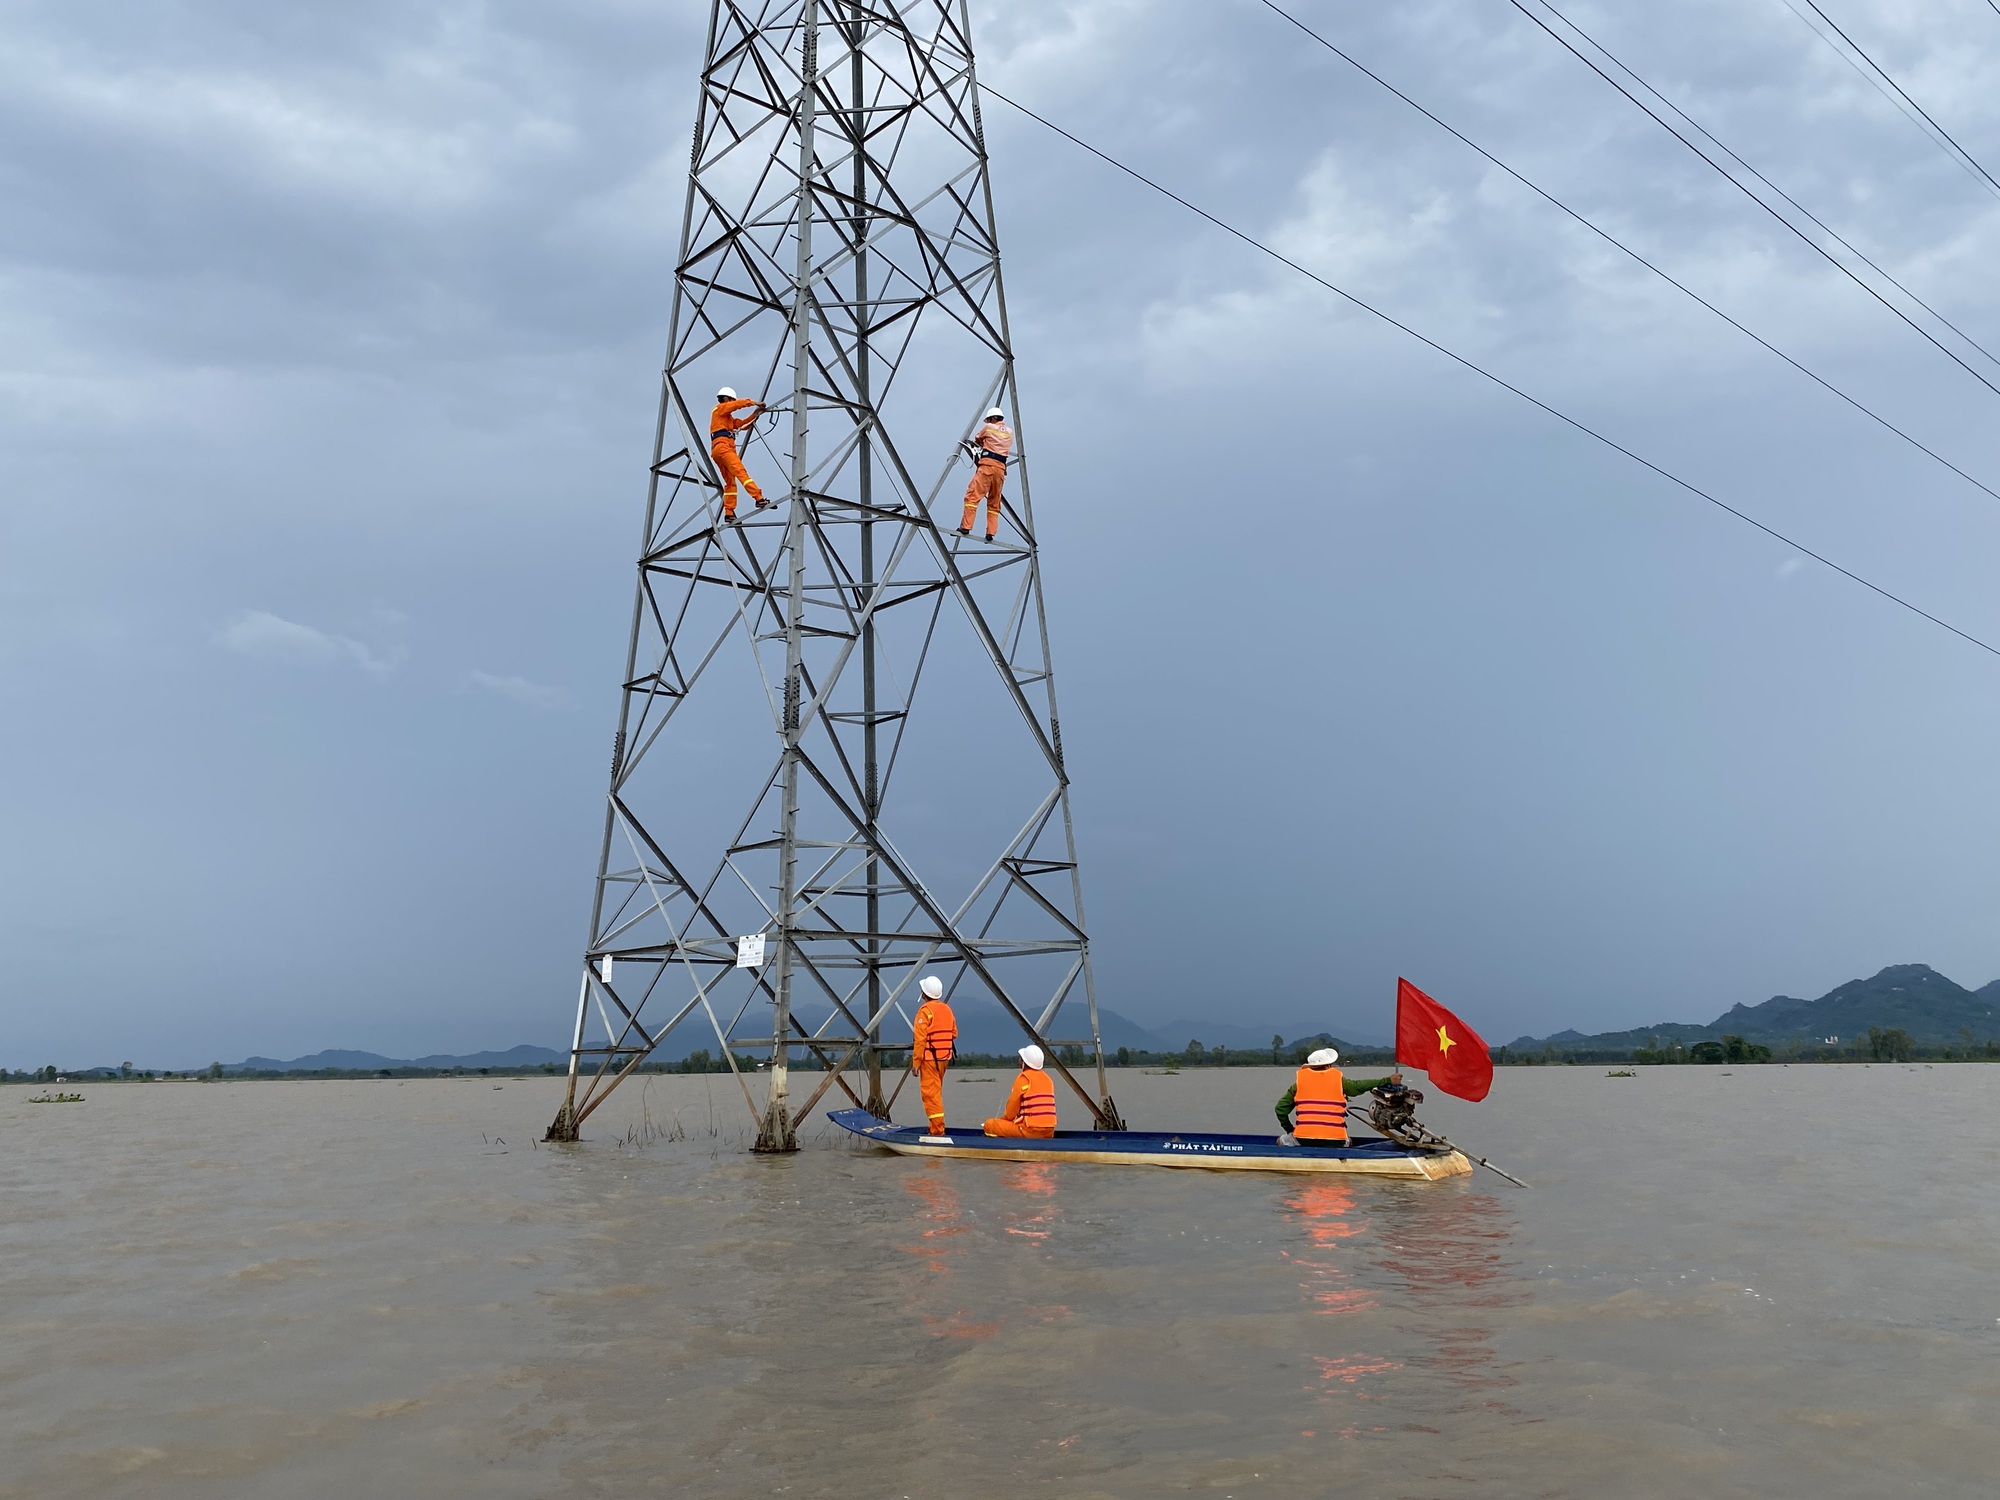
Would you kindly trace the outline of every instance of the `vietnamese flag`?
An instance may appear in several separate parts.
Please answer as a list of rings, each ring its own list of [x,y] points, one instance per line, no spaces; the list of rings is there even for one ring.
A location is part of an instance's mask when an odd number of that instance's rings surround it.
[[[1422,1069],[1438,1089],[1473,1102],[1482,1101],[1490,1090],[1494,1070],[1487,1045],[1470,1027],[1407,980],[1398,978],[1396,1056],[1399,1065]]]

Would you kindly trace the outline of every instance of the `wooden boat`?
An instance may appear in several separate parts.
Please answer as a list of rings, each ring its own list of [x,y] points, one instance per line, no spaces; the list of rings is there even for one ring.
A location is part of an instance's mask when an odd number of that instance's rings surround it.
[[[933,1136],[920,1127],[894,1125],[857,1108],[829,1111],[829,1120],[860,1137],[904,1155],[1025,1162],[1060,1160],[1103,1164],[1305,1173],[1332,1173],[1430,1181],[1469,1174],[1473,1165],[1460,1151],[1447,1148],[1411,1148],[1380,1138],[1353,1139],[1346,1147],[1281,1146],[1273,1136],[1174,1132],[1059,1131],[1052,1139],[991,1138],[976,1130]]]

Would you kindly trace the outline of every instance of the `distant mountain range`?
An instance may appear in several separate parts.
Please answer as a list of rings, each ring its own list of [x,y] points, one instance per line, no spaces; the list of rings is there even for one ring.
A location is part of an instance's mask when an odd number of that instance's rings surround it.
[[[1967,1031],[1980,1043],[2000,1035],[2000,979],[1970,991],[1924,964],[1893,965],[1870,977],[1842,985],[1813,1001],[1780,995],[1754,1006],[1739,1004],[1707,1024],[1668,1022],[1623,1031],[1587,1034],[1568,1029],[1543,1038],[1522,1037],[1507,1045],[1510,1051],[1537,1053],[1544,1051],[1610,1052],[1631,1051],[1653,1041],[1691,1043],[1735,1034],[1758,1044],[1851,1042],[1872,1027],[1903,1029],[1919,1044],[1941,1045],[1960,1042]]]
[[[523,1044],[507,1050],[401,1059],[364,1051],[331,1049],[287,1060],[257,1056],[224,1066],[224,1073],[260,1072],[375,1071],[405,1068],[521,1070],[552,1064],[567,1066],[568,1052]],[[1259,1027],[1182,1019],[1149,1029],[1110,1009],[1099,1008],[1100,1033],[1107,1053],[1122,1047],[1154,1053],[1178,1052],[1192,1039],[1199,1039],[1206,1048],[1225,1047],[1234,1053],[1267,1051],[1273,1031]],[[1019,1026],[996,1002],[971,998],[956,1004],[961,1052],[1006,1055],[1023,1044]],[[679,1061],[698,1049],[714,1054],[720,1051],[712,1030],[687,1025],[678,1030],[657,1052],[661,1061]],[[1065,1009],[1055,1028],[1058,1041],[1076,1041],[1088,1036],[1087,1012],[1079,1005]],[[1380,1044],[1335,1041],[1324,1032],[1286,1042],[1287,1051],[1298,1042],[1366,1047]],[[808,1012],[801,1018],[811,1027],[824,1017]]]
[[[1330,1034],[1323,1030],[1304,1035],[1298,1026],[1222,1024],[1196,1019],[1178,1019],[1152,1025],[1147,1030],[1170,1050],[1181,1050],[1192,1039],[1198,1039],[1211,1050],[1219,1044],[1233,1051],[1269,1051],[1272,1035],[1284,1034],[1287,1049],[1306,1040],[1322,1045]],[[1333,1044],[1366,1047],[1384,1047],[1386,1042],[1348,1036],[1347,1041]]]
[[[1512,1054],[1628,1053],[1651,1044],[1691,1044],[1735,1034],[1758,1044],[1850,1045],[1871,1027],[1903,1029],[1920,1046],[1958,1044],[1968,1031],[1978,1043],[2000,1037],[2000,979],[1971,991],[1924,964],[1905,964],[1840,986],[1813,1001],[1780,995],[1756,1005],[1738,1004],[1709,1023],[1669,1022],[1591,1035],[1570,1029],[1542,1037],[1522,1036],[1506,1046]],[[568,1064],[567,1052],[524,1044],[507,1050],[399,1059],[364,1051],[329,1050],[289,1060],[255,1057],[225,1067],[225,1072],[375,1071],[400,1068],[521,1070]],[[1276,1028],[1184,1018],[1144,1027],[1111,1009],[1099,1009],[1100,1028],[1107,1053],[1122,1047],[1153,1053],[1179,1052],[1191,1039],[1245,1053],[1267,1051]],[[1005,1055],[1020,1045],[1019,1027],[997,1003],[968,999],[957,1006],[961,1052]],[[687,1026],[659,1050],[661,1061],[677,1061],[697,1049],[718,1050],[713,1034]],[[1385,1043],[1321,1033],[1286,1037],[1285,1054],[1302,1043],[1356,1049],[1384,1047]],[[1066,1010],[1055,1040],[1074,1041],[1088,1034],[1081,1005]]]
[[[395,1059],[364,1051],[328,1050],[291,1060],[251,1057],[240,1063],[224,1066],[224,1073],[273,1071],[277,1072],[326,1070],[368,1071],[403,1068],[446,1069],[455,1068],[509,1070],[537,1068],[547,1063],[568,1064],[568,1053],[531,1045],[520,1045],[506,1051],[491,1051],[461,1055],[436,1054],[416,1059]]]

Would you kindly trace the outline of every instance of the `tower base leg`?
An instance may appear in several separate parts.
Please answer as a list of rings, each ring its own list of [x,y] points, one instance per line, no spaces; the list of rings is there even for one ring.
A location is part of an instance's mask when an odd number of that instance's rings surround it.
[[[883,1092],[883,1071],[880,1051],[872,1041],[866,1051],[866,1069],[868,1080],[867,1096],[863,1108],[878,1119],[889,1119],[889,1108]],[[871,1013],[871,1027],[879,1024]]]
[[[574,1143],[580,1139],[579,1126],[571,1106],[566,1103],[560,1110],[546,1132],[543,1140],[550,1142]]]
[[[781,1103],[775,1103],[764,1118],[753,1150],[758,1153],[788,1153],[798,1151],[796,1135],[786,1107]]]

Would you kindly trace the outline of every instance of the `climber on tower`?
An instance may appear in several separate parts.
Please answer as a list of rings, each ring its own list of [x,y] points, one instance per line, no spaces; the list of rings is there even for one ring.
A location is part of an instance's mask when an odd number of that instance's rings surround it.
[[[763,403],[748,399],[739,399],[732,388],[724,386],[719,391],[711,419],[711,455],[723,480],[722,497],[724,524],[735,524],[739,482],[754,501],[757,509],[766,508],[770,503],[744,467],[736,446],[736,434],[753,426],[756,418],[767,409]],[[750,408],[745,416],[738,416],[745,408]]]
[[[1005,425],[1005,412],[997,407],[986,412],[981,430],[965,445],[975,462],[974,474],[966,492],[959,536],[970,536],[981,497],[985,498],[987,515],[986,538],[991,543],[996,537],[1002,510],[1002,489],[1015,434]]]

